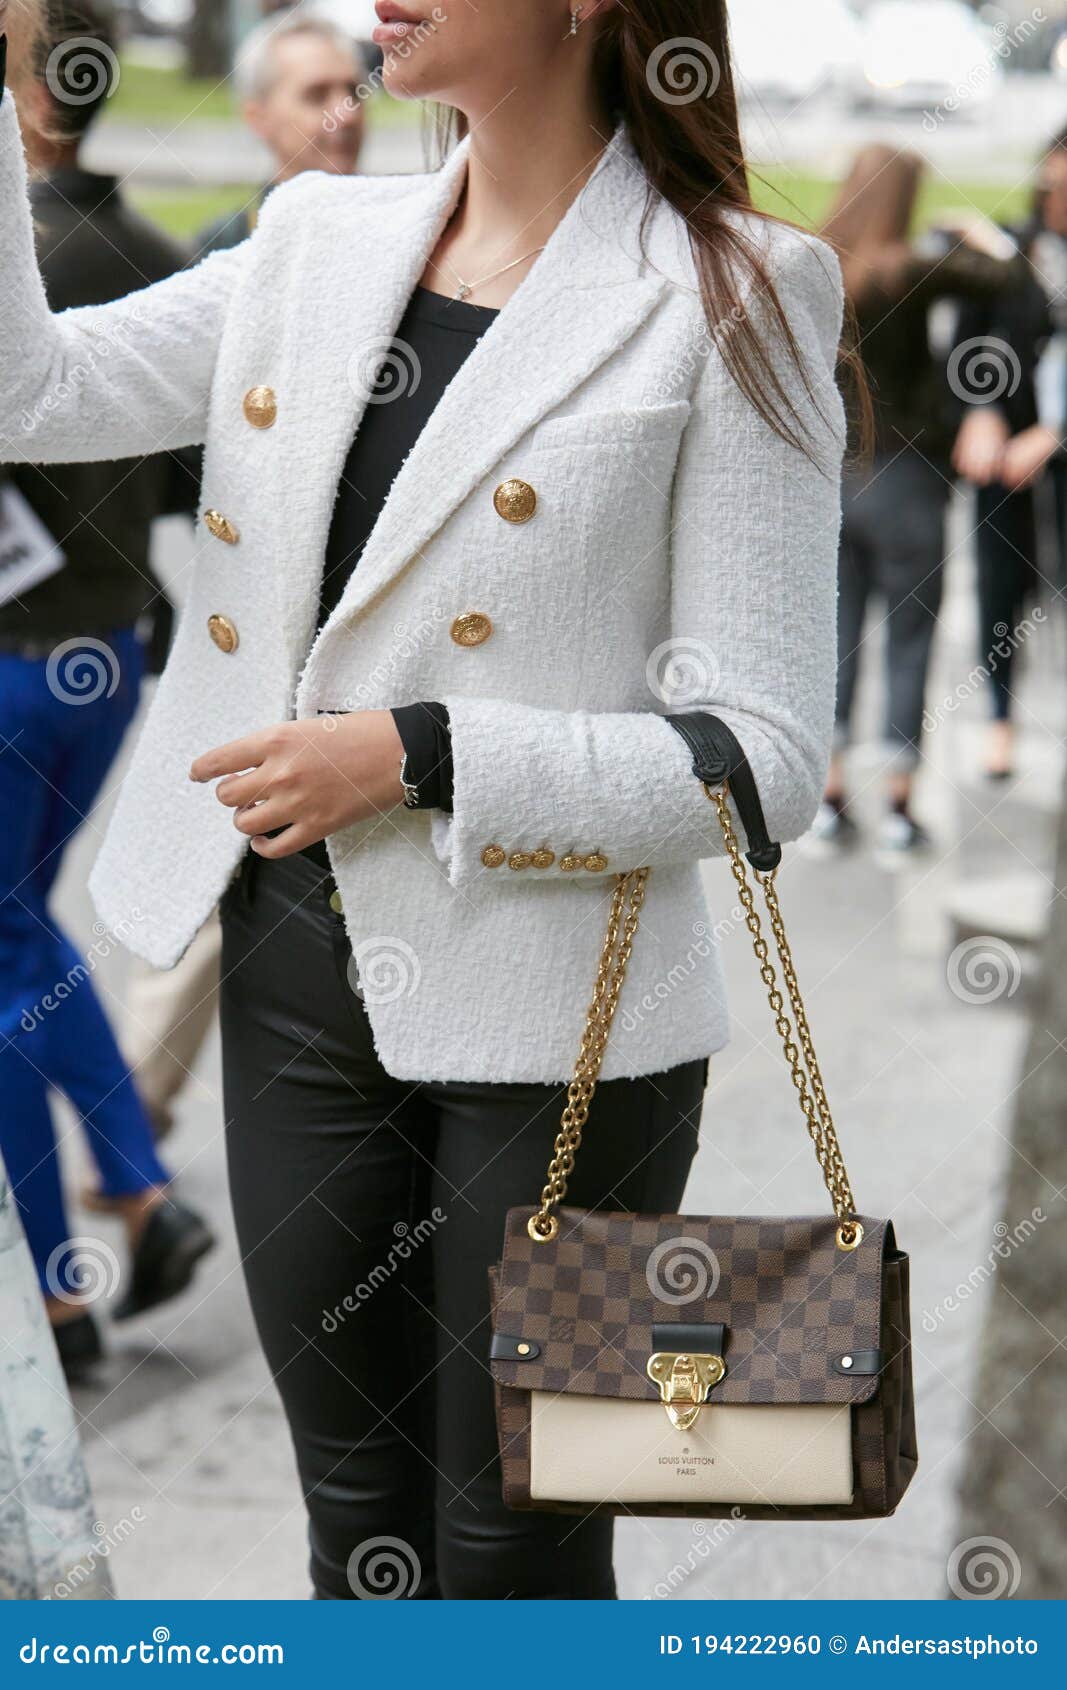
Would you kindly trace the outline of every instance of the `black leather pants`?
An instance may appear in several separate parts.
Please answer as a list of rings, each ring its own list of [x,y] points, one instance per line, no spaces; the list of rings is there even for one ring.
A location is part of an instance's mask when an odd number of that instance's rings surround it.
[[[398,1592],[422,1598],[613,1598],[611,1519],[510,1511],[502,1504],[488,1349],[487,1267],[499,1257],[505,1210],[538,1200],[565,1093],[564,1085],[401,1082],[386,1073],[375,1053],[365,1008],[347,978],[350,954],[341,918],[328,907],[333,881],[304,856],[267,863],[250,855],[223,901],[222,1025],[229,1170],[239,1243],[257,1328],[287,1414],[310,1518],[311,1566],[316,1596],[341,1599]],[[695,1147],[708,1062],[697,1060],[644,1079],[605,1081],[598,1089],[568,1199],[577,1205],[671,1212],[678,1209]]]

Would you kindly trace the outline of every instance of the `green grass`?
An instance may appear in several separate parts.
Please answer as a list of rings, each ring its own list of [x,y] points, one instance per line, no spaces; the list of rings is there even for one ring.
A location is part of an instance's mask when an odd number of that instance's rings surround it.
[[[237,119],[237,108],[229,81],[216,82],[209,79],[189,79],[181,70],[145,64],[125,58],[121,61],[121,77],[107,108],[108,116],[125,123],[167,124],[172,126],[185,120],[226,122]],[[396,100],[382,92],[372,97],[368,110],[368,120],[379,127],[401,128],[418,125],[421,111],[415,104]]]
[[[178,239],[186,240],[215,218],[246,203],[256,190],[253,186],[239,186],[174,190],[132,187],[130,196],[136,207]],[[766,172],[762,183],[754,183],[760,207],[804,224],[818,226],[827,213],[837,185],[830,179],[778,169]],[[1011,221],[1023,215],[1027,201],[1026,189],[1008,189],[984,183],[966,183],[950,186],[938,180],[929,183],[921,201],[918,220],[920,227],[936,220],[937,212],[976,208],[998,221]]]
[[[928,175],[920,199],[916,222],[919,229],[936,222],[939,211],[979,211],[997,222],[1012,221],[1024,216],[1029,196],[1026,189],[979,182],[948,183],[938,176]],[[760,208],[816,228],[822,222],[831,206],[837,186],[836,180],[813,174],[777,168],[753,173],[753,191]]]
[[[236,117],[236,110],[229,83],[188,79],[180,71],[134,62],[122,59],[119,83],[107,106],[107,116],[121,122],[174,125],[185,119],[231,121]]]
[[[259,190],[254,186],[244,187],[206,188],[191,190],[144,189],[133,185],[127,191],[127,197],[138,210],[179,241],[188,241],[206,225],[224,214],[245,205]]]

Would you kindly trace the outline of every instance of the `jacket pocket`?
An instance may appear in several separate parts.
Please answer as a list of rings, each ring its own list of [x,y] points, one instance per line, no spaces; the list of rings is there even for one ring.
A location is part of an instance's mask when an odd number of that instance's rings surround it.
[[[530,434],[526,450],[535,451],[543,448],[620,447],[680,437],[692,407],[687,400],[669,404],[596,412],[591,411],[550,417],[536,426]]]

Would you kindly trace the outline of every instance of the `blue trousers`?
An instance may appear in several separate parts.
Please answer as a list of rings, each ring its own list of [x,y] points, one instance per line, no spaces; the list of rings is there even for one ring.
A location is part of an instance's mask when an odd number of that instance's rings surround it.
[[[132,629],[123,629],[102,640],[85,640],[39,660],[0,652],[0,1146],[43,1288],[51,1294],[76,1292],[55,1136],[48,1100],[50,1087],[64,1094],[81,1117],[105,1195],[122,1196],[167,1182],[168,1176],[156,1155],[150,1125],[93,986],[94,952],[82,958],[48,912],[48,901],[67,843],[87,819],[138,702],[144,652]]]

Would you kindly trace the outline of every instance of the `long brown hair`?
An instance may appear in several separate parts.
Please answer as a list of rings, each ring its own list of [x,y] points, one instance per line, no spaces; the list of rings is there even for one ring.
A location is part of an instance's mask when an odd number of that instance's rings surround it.
[[[775,353],[783,346],[818,415],[827,421],[758,243],[727,214],[740,210],[765,222],[784,222],[754,208],[740,130],[725,0],[641,0],[641,5],[617,4],[595,18],[598,31],[593,70],[603,107],[623,118],[651,186],[643,228],[660,196],[686,220],[706,318],[732,378],[761,417],[784,440],[814,458],[812,430],[799,421]],[[860,365],[847,330],[839,354],[839,370],[848,377],[865,416],[870,407]],[[769,341],[751,319],[744,300],[750,289],[767,307],[773,333]],[[437,130],[441,141],[456,140],[466,130],[462,114],[452,113]]]
[[[909,234],[925,164],[917,154],[881,144],[869,144],[857,154],[820,233],[838,254],[847,297],[860,309],[873,294],[893,294],[900,283],[911,252]]]
[[[9,0],[6,29],[8,37],[8,77],[13,83],[25,66],[32,61],[36,49],[43,20],[43,0]]]

